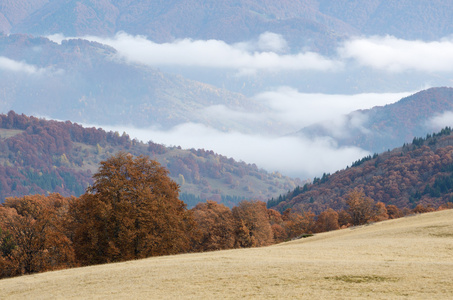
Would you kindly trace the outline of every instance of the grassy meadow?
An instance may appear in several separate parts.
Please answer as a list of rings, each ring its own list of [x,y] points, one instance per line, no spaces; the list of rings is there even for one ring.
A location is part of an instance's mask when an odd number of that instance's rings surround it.
[[[267,247],[159,257],[121,263],[71,269],[0,280],[0,299],[10,299],[88,298],[167,299],[339,299],[362,298],[385,299],[453,299],[453,210],[446,210],[319,234],[312,237]]]

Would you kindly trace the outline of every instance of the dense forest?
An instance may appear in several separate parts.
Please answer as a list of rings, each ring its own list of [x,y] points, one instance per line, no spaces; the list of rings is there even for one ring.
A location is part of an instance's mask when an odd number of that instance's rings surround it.
[[[64,196],[80,196],[92,182],[92,174],[97,171],[99,162],[120,151],[127,151],[134,155],[148,155],[157,160],[170,171],[170,175],[181,187],[181,198],[192,207],[198,202],[213,199],[232,207],[242,199],[265,199],[296,187],[300,182],[276,173],[272,174],[260,169],[256,165],[239,162],[203,149],[184,150],[178,147],[167,147],[152,142],[144,143],[129,137],[126,133],[110,132],[94,128],[85,128],[75,123],[54,121],[20,115],[11,111],[5,115],[0,115],[0,203],[6,197],[39,194],[58,193]]]
[[[346,207],[346,201],[345,197],[350,189],[361,189],[369,197],[377,202],[381,202],[387,205],[393,205],[401,209],[414,209],[418,204],[427,207],[437,207],[453,202],[453,137],[451,127],[446,127],[437,133],[429,134],[424,138],[414,138],[412,142],[390,151],[365,157],[352,163],[352,166],[332,174],[325,174],[320,178],[316,178],[310,183],[272,199],[267,202],[269,208],[274,208],[282,212],[289,208],[299,211],[310,211],[317,213],[329,208],[340,210]]]
[[[123,261],[148,257],[181,253],[264,246],[296,238],[308,237],[315,233],[401,217],[406,214],[433,211],[433,208],[419,205],[413,210],[399,210],[396,206],[374,201],[358,189],[349,190],[345,197],[347,207],[339,212],[329,208],[316,215],[309,211],[303,212],[287,209],[283,213],[267,208],[264,202],[255,200],[243,201],[231,209],[222,204],[209,200],[190,209],[178,198],[179,186],[168,177],[168,170],[146,156],[135,157],[129,153],[121,152],[100,163],[99,171],[93,175],[93,183],[81,197],[64,197],[57,193],[47,195],[33,195],[7,198],[0,206],[0,278],[15,276],[65,268]],[[452,208],[452,205],[444,205],[438,209]]]

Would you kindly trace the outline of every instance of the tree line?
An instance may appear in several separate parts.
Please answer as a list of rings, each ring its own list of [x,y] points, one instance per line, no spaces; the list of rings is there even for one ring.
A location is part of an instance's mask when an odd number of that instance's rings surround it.
[[[266,207],[264,202],[255,200],[243,201],[231,209],[222,204],[209,200],[189,210],[184,202],[178,198],[179,186],[168,177],[168,170],[146,156],[134,156],[123,151],[101,162],[99,170],[93,177],[94,182],[81,197],[64,197],[57,193],[46,195],[34,195],[7,198],[0,208],[0,278],[73,267],[115,262],[154,256],[237,248],[265,246],[321,232],[403,216],[408,213],[429,211],[433,209],[420,206],[415,211],[401,211],[395,206],[376,203],[360,190],[352,190],[347,197],[348,210],[336,211],[330,208],[317,215],[309,211],[286,210],[282,213]]]

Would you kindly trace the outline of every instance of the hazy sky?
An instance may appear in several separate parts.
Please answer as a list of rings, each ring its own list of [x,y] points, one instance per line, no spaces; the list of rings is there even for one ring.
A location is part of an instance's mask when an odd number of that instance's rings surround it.
[[[125,131],[132,136],[144,141],[150,140],[168,145],[179,145],[185,148],[204,148],[249,163],[254,163],[270,171],[277,170],[285,174],[304,178],[318,176],[325,172],[333,172],[368,154],[364,149],[353,147],[340,147],[331,139],[310,139],[288,135],[308,125],[321,122],[337,136],[348,134],[345,128],[345,115],[355,110],[393,103],[418,90],[390,93],[364,93],[353,95],[343,95],[309,94],[290,86],[274,86],[255,94],[254,98],[270,108],[270,112],[257,114],[220,106],[206,107],[201,113],[219,120],[228,120],[233,118],[237,121],[271,122],[278,134],[271,135],[258,132],[250,134],[232,131],[222,131],[199,124],[189,123],[179,125],[165,132],[154,128],[140,129],[124,126],[106,128],[112,130]],[[306,49],[295,51],[289,48],[288,43],[278,34],[267,32],[253,40],[231,45],[219,40],[201,40],[183,39],[168,43],[157,44],[143,36],[133,36],[121,31],[114,38],[85,37],[83,38],[112,46],[118,51],[117,58],[126,62],[154,67],[176,66],[235,71],[239,75],[244,74],[251,75],[268,72],[280,73],[294,71],[347,74],[348,68],[355,67],[391,74],[409,72],[421,75],[436,73],[443,75],[453,73],[453,38],[430,42],[401,40],[391,36],[358,37],[350,39],[339,45],[335,55],[329,57],[323,56]],[[436,126],[447,123],[453,119],[453,113],[446,113],[433,119],[427,126]],[[363,115],[356,113],[353,118],[353,125],[363,130]],[[64,37],[54,34],[50,39],[60,43]]]

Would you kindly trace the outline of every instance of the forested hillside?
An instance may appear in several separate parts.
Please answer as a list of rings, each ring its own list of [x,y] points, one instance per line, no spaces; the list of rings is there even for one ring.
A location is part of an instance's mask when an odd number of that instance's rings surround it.
[[[352,189],[363,190],[364,194],[377,202],[381,202],[387,205],[393,205],[401,209],[412,209],[419,205],[436,208],[449,202],[453,202],[453,136],[451,128],[447,127],[438,133],[430,134],[423,138],[414,138],[412,142],[393,150],[365,157],[352,163],[351,167],[338,171],[333,174],[325,174],[320,178],[315,178],[312,183],[299,187],[287,194],[268,201],[268,206],[283,211],[289,207],[297,211],[310,211],[318,213],[329,208],[340,210],[346,207],[345,195]]]
[[[191,206],[202,200],[209,199],[224,203],[231,206],[243,199],[265,199],[296,187],[300,182],[278,174],[271,174],[255,166],[234,160],[203,149],[182,150],[178,147],[168,148],[152,142],[145,143],[131,139],[126,133],[110,132],[94,128],[84,128],[76,123],[52,121],[19,115],[11,111],[6,115],[0,115],[0,199],[11,196],[20,196],[32,194],[44,194],[56,192],[66,196],[72,195],[77,196],[81,195],[92,181],[91,175],[97,170],[99,162],[121,150],[136,155],[146,154],[157,160],[170,171],[170,175],[181,187],[181,198]]]

